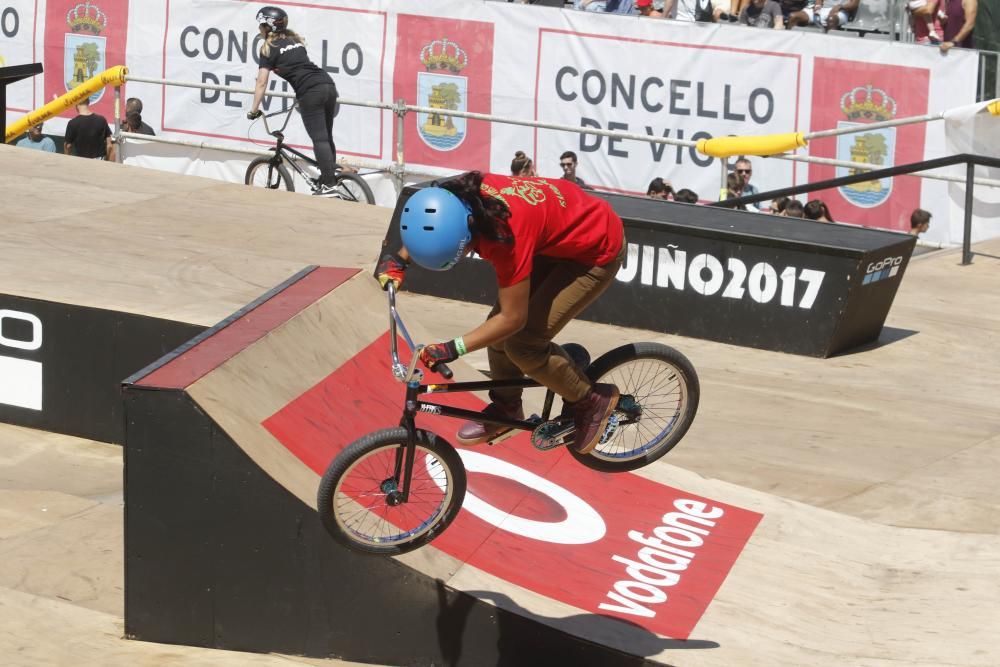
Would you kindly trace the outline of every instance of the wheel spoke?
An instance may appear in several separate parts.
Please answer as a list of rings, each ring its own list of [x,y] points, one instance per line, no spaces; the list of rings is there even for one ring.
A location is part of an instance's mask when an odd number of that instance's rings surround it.
[[[658,358],[632,358],[610,369],[598,380],[615,384],[621,393],[631,395],[641,408],[641,417],[635,422],[619,426],[607,442],[598,445],[590,455],[610,461],[621,462],[643,457],[666,441],[677,426],[687,407],[685,380],[680,370],[667,360]]]
[[[402,444],[388,444],[366,452],[344,471],[334,492],[333,512],[337,523],[352,539],[371,546],[400,545],[416,540],[441,520],[451,501],[453,490],[452,472],[430,451],[418,444],[407,502],[401,502],[402,483],[394,481],[396,454]]]

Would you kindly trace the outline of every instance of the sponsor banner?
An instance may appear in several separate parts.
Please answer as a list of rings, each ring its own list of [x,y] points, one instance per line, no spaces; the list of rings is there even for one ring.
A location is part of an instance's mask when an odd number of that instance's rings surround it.
[[[236,1],[194,4],[167,0],[167,26],[163,39],[163,78],[254,89],[262,40],[247,3]],[[358,100],[383,102],[382,85],[386,44],[387,17],[385,12],[329,4],[289,6],[290,28],[304,39],[310,60],[332,75],[340,96]],[[253,99],[247,94],[173,87],[164,88],[161,122],[164,132],[226,140],[242,144],[272,144],[259,121],[252,126],[245,116]],[[341,105],[334,122],[334,138],[339,154],[381,159],[387,114],[377,109]],[[297,113],[285,129],[286,141],[294,147],[312,150],[312,144]],[[261,109],[266,113],[289,109],[293,100],[266,97]],[[271,74],[267,90],[293,94],[291,87],[275,73]],[[281,127],[283,116],[270,120],[272,127]]]
[[[0,3],[0,67],[6,67],[36,63],[38,58],[34,36],[37,8],[37,0],[7,0]],[[37,76],[12,85],[7,88],[7,110],[12,112],[26,113],[34,108],[35,89],[38,84]]]
[[[489,163],[491,130],[490,123],[445,115],[448,110],[490,114],[492,109],[492,80],[494,44],[492,23],[467,21],[400,14],[397,18],[394,82],[394,98],[407,100],[414,105],[439,109],[441,113],[426,113],[408,114],[405,121],[404,137],[407,162],[460,169],[475,165],[482,169]]]
[[[813,70],[814,81],[836,81],[836,85],[813,85],[812,126],[816,128],[850,128],[928,113],[929,70],[925,69],[816,57]],[[898,176],[837,188],[837,197],[826,196],[835,219],[908,232],[910,212],[920,200],[922,179]],[[921,161],[924,157],[925,124],[921,123],[848,134],[813,141],[809,149],[812,155],[887,167]],[[854,169],[813,164],[809,169],[809,180],[816,181],[858,173]]]
[[[584,467],[564,451],[536,452],[526,432],[506,440],[502,446],[459,449],[468,473],[468,491],[459,517],[431,546],[497,577],[586,612],[626,619],[660,635],[686,639],[715,595],[762,515],[675,489],[633,474],[606,475]],[[380,425],[388,428],[398,423],[404,389],[391,375],[387,333],[360,352],[357,356],[263,422],[263,426],[304,463],[321,475],[338,451]],[[451,441],[461,421],[420,413],[417,424]],[[479,411],[485,405],[471,394],[434,395],[436,401]],[[333,413],[337,406],[351,406],[352,419]]]
[[[735,134],[765,134],[790,132],[798,128],[799,97],[788,92],[799,88],[804,59],[800,54],[721,47],[703,43],[686,43],[613,34],[599,35],[544,29],[538,31],[538,60],[534,107],[536,121],[691,141]],[[645,195],[647,182],[658,176],[697,191],[703,201],[717,198],[720,180],[719,162],[690,148],[581,135],[573,148],[588,170],[600,169],[600,189]],[[550,171],[568,142],[564,132],[537,131],[533,151]],[[787,161],[769,165],[768,177],[775,182],[794,183],[793,165]],[[609,53],[628,52],[629,58],[608,58]],[[754,63],[747,73],[747,62]]]
[[[48,0],[46,4],[44,73],[46,101],[60,96],[110,67],[125,64],[130,0]],[[92,110],[113,122],[114,114],[113,94],[107,88],[99,90],[90,99]]]

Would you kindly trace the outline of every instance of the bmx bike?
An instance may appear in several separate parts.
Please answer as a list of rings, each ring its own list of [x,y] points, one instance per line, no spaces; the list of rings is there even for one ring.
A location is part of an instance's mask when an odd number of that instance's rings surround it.
[[[372,432],[349,445],[332,460],[321,479],[317,496],[317,510],[326,529],[338,543],[356,552],[380,555],[397,555],[417,549],[439,536],[458,515],[466,490],[466,472],[459,452],[441,436],[416,426],[416,415],[422,413],[471,420],[508,429],[488,442],[493,445],[521,431],[531,432],[531,442],[538,450],[551,450],[572,442],[573,418],[552,415],[554,392],[546,391],[542,414],[524,420],[496,418],[478,412],[421,400],[423,394],[483,391],[504,387],[540,387],[537,382],[528,378],[432,384],[422,384],[423,373],[417,366],[420,345],[415,346],[396,308],[395,288],[390,284],[388,294],[390,317],[390,352],[393,376],[407,387],[400,426]],[[571,343],[562,347],[592,382],[614,383],[620,389],[620,399],[599,444],[587,455],[567,449],[582,465],[604,472],[623,472],[642,467],[662,457],[679,442],[693,422],[701,395],[696,371],[686,357],[667,345],[646,342],[623,345],[606,353],[591,363],[584,347]],[[401,363],[397,347],[397,329],[413,353],[408,366]],[[453,374],[445,364],[438,364],[434,370],[450,380]]]
[[[322,187],[318,178],[318,164],[314,159],[285,144],[284,132],[298,103],[289,107],[287,111],[283,110],[260,116],[264,124],[265,132],[276,139],[276,145],[270,148],[274,155],[267,157],[258,157],[251,161],[245,173],[245,185],[271,189],[284,189],[290,192],[295,192],[294,183],[286,165],[290,165],[309,185],[313,192],[317,192]],[[334,195],[343,200],[368,204],[375,204],[375,198],[367,182],[360,175],[345,170],[338,165],[334,187]],[[272,130],[267,119],[283,114],[286,116],[280,128]]]

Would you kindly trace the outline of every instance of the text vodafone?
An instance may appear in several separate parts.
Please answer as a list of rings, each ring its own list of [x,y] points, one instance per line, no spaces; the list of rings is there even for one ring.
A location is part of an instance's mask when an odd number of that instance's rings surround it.
[[[661,610],[655,606],[668,602],[669,596],[664,589],[676,586],[683,580],[683,574],[697,555],[718,519],[724,515],[724,510],[695,500],[677,498],[672,505],[677,511],[664,514],[660,525],[653,528],[650,535],[638,530],[629,530],[628,538],[641,546],[633,557],[613,555],[611,560],[625,567],[623,577],[614,584],[605,597],[611,601],[599,603],[599,609],[615,613],[651,618]]]

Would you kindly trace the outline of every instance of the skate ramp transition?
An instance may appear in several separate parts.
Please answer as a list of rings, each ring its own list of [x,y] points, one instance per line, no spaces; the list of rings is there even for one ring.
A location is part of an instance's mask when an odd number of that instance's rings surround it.
[[[892,528],[825,511],[687,472],[660,462],[636,474],[604,475],[582,467],[563,451],[536,452],[523,433],[497,446],[460,449],[469,474],[468,496],[456,522],[430,546],[396,559],[357,555],[338,547],[324,531],[313,506],[321,473],[335,454],[362,434],[398,424],[404,388],[390,374],[386,297],[370,276],[354,269],[310,268],[125,382],[125,630],[128,637],[149,641],[409,665],[855,664],[864,656],[947,665],[948,645],[930,635],[946,632],[952,642],[975,636],[964,615],[942,613],[926,602],[965,586],[973,614],[995,593],[997,584],[962,553],[984,549],[984,536]],[[417,423],[451,440],[457,421],[421,414]],[[416,324],[434,313],[407,313],[404,296],[400,307],[416,342],[430,340]],[[443,400],[474,409],[484,405],[475,395],[452,395]],[[480,374],[457,362],[455,379],[480,379]],[[802,618],[823,631],[802,632]],[[913,554],[940,553],[934,564]]]

